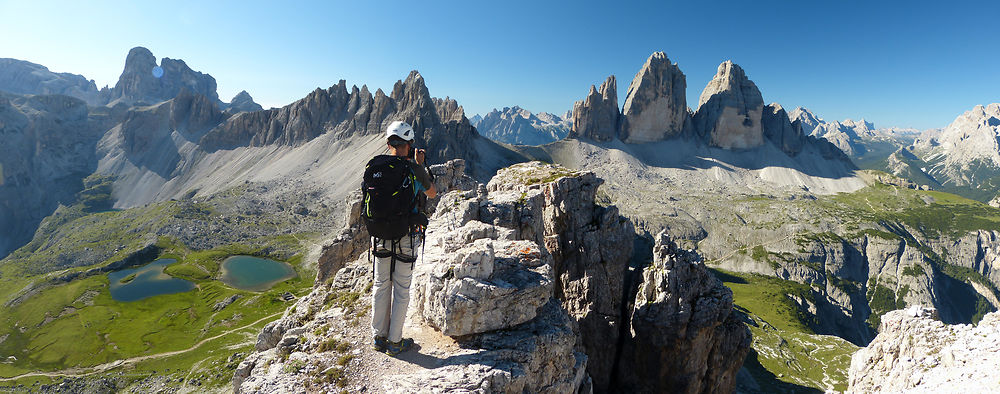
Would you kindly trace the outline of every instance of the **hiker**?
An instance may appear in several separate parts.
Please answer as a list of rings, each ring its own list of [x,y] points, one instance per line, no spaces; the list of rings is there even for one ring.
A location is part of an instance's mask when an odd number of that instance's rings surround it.
[[[372,327],[374,338],[374,349],[395,356],[412,348],[414,340],[402,337],[402,330],[406,317],[413,265],[417,258],[417,248],[427,224],[427,218],[419,208],[420,192],[428,198],[434,198],[436,194],[431,175],[425,167],[425,150],[413,148],[414,130],[408,123],[394,120],[385,131],[390,154],[377,156],[370,160],[366,168],[362,188],[364,203],[362,215],[366,227],[373,238],[371,254],[375,257],[372,305]]]

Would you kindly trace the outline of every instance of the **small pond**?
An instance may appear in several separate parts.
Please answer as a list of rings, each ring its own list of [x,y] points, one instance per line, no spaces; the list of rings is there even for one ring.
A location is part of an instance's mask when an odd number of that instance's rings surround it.
[[[108,274],[111,295],[114,300],[124,302],[135,301],[161,294],[170,294],[188,291],[195,288],[195,284],[189,281],[173,277],[163,272],[167,265],[175,263],[176,259],[159,259],[151,263],[137,268],[116,271]]]
[[[294,269],[287,263],[257,257],[237,255],[229,257],[222,262],[221,267],[222,272],[221,279],[225,284],[238,289],[253,291],[266,291],[276,284],[296,276]]]

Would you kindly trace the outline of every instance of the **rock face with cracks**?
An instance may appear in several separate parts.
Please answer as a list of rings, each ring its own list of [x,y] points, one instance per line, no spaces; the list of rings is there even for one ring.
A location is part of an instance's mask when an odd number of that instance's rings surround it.
[[[585,99],[575,103],[573,111],[573,125],[568,137],[581,138],[587,138],[597,141],[609,141],[617,137],[620,119],[620,110],[617,103],[617,95],[616,80],[614,76],[610,76],[598,89],[591,85],[590,91]]]
[[[635,233],[631,223],[619,215],[616,207],[601,207],[594,204],[597,189],[604,182],[589,172],[573,172],[560,167],[534,162],[515,165],[501,171],[489,182],[490,202],[482,208],[482,220],[514,228],[518,239],[532,239],[543,244],[552,256],[556,282],[556,297],[563,301],[563,306],[579,325],[582,345],[589,358],[588,371],[594,382],[594,389],[601,392],[609,387],[623,318],[622,307],[625,275],[631,255]]]
[[[664,140],[679,134],[689,126],[690,118],[688,114],[685,94],[686,88],[685,76],[676,63],[671,63],[664,52],[655,52],[647,60],[630,84],[624,105],[620,138],[627,143],[640,143]]]
[[[757,147],[763,144],[762,118],[764,103],[760,92],[756,86],[746,75],[742,68],[730,61],[726,61],[720,65],[715,76],[704,89],[699,100],[699,106],[694,116],[694,124],[707,138],[711,145],[727,149],[748,149]]]
[[[733,309],[732,292],[706,268],[701,258],[695,253],[679,249],[664,231],[657,236],[654,248],[654,261],[642,273],[643,279],[636,294],[630,322],[630,335],[623,350],[620,368],[621,387],[637,392],[715,393],[732,391],[736,375],[750,349],[751,333]]]

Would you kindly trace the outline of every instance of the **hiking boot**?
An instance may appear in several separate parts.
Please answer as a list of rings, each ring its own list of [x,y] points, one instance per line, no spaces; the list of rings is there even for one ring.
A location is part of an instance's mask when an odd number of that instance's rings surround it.
[[[409,338],[402,338],[399,342],[395,342],[387,341],[388,345],[385,351],[389,356],[395,356],[410,350],[414,347],[414,341]]]
[[[378,352],[386,352],[389,342],[386,337],[377,336],[374,338],[373,349]]]

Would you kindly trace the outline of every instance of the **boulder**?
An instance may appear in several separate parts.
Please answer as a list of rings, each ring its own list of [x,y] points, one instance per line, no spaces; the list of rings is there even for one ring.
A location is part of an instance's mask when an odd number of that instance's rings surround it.
[[[628,89],[622,115],[621,140],[628,143],[639,143],[663,140],[679,134],[689,125],[686,98],[686,79],[676,63],[671,63],[664,52],[655,52],[648,59],[634,78]]]
[[[552,294],[551,258],[532,241],[505,241],[482,238],[456,250],[445,247],[443,256],[425,256],[426,261],[433,266],[425,284],[417,285],[421,292],[421,309],[423,318],[429,325],[450,336],[461,336],[514,327],[535,318],[538,309],[550,299]],[[434,242],[434,238],[429,237],[429,242]]]
[[[726,61],[720,65],[714,78],[707,85],[700,96],[698,109],[694,116],[694,123],[699,132],[706,137],[711,145],[727,149],[751,149],[763,144],[763,134],[761,122],[764,104],[761,94],[756,86],[746,75],[742,68],[730,61]]]

